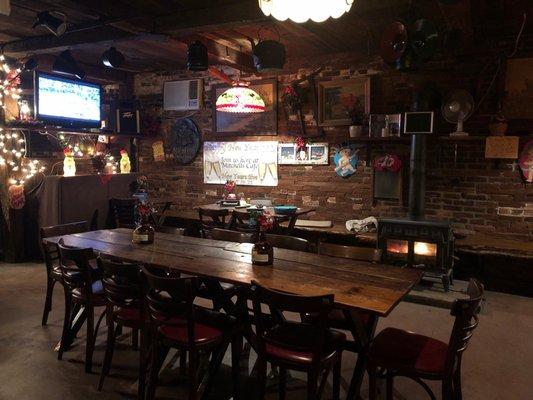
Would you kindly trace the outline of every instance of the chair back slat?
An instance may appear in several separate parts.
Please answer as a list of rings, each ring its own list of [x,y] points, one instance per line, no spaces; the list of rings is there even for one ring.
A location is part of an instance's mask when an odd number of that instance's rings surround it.
[[[99,257],[98,264],[103,273],[103,277],[102,282],[107,303],[113,307],[132,308],[138,308],[141,295],[141,279],[140,281],[141,266],[137,264],[133,264],[117,262]]]
[[[240,232],[251,233],[257,233],[259,230],[259,224],[256,217],[252,215],[253,211],[239,210],[234,210],[232,213],[231,228],[236,230]],[[255,211],[256,214],[261,214],[263,211]]]
[[[449,342],[446,368],[452,371],[460,362],[461,356],[468,346],[470,340],[473,335],[473,333],[479,322],[478,316],[483,299],[484,289],[482,284],[475,279],[471,279],[468,286],[467,291],[469,299],[458,299],[453,302],[450,314],[455,317],[454,324]]]
[[[309,244],[308,240],[301,238],[291,236],[272,234],[266,234],[266,240],[273,246],[279,248],[305,252],[309,251]]]
[[[211,238],[215,240],[227,241],[241,243],[254,243],[253,234],[249,233],[234,231],[223,229],[218,228],[214,228],[211,232]]]
[[[135,228],[135,209],[136,199],[130,198],[126,198],[122,199],[118,198],[113,198],[109,200],[110,205],[113,215],[115,224],[117,228]]]
[[[63,282],[69,290],[80,289],[87,297],[92,296],[92,283],[94,282],[93,275],[95,273],[89,261],[97,259],[96,258],[92,248],[79,248],[66,245],[62,239],[60,239],[57,246],[60,254],[60,270],[61,268]]]
[[[262,287],[257,281],[252,281],[251,293],[259,352],[265,352],[267,343],[271,343],[292,348],[301,351],[307,351],[313,354],[313,363],[319,363],[323,356],[327,326],[327,316],[333,307],[334,295],[314,296],[310,297],[293,295]],[[283,312],[293,312],[301,315],[310,314],[318,315],[312,322],[287,322],[283,317]],[[296,336],[301,332],[305,332],[307,340],[300,342]],[[268,334],[275,331],[284,333],[279,338]],[[283,336],[289,337],[288,343],[283,343]],[[270,311],[267,315],[263,310],[265,305]],[[273,321],[274,325],[265,323],[265,321]]]
[[[380,262],[382,257],[382,251],[377,249],[364,247],[360,247],[340,245],[328,243],[320,243],[318,249],[319,254],[324,255],[335,257],[352,259],[361,261],[376,262]]]

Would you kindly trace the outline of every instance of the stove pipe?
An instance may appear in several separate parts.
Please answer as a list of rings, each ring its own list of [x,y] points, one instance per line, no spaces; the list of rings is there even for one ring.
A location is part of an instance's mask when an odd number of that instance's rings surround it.
[[[422,134],[414,134],[412,136],[410,160],[410,173],[409,196],[409,219],[414,220],[421,220],[424,218],[425,210],[425,186],[426,164],[426,135]]]

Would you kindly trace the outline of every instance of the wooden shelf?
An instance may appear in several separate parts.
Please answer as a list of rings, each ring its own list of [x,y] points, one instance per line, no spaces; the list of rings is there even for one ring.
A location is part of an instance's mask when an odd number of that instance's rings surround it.
[[[374,144],[382,144],[389,143],[393,144],[398,143],[402,143],[411,144],[411,136],[401,136],[399,137],[384,137],[371,138],[367,137],[351,138],[350,137],[349,142],[353,143]],[[484,142],[488,136],[445,136],[427,135],[428,142],[446,142],[450,143],[471,142]],[[533,139],[533,135],[526,135],[524,136],[519,136],[520,139]],[[508,136],[514,136],[513,134]]]
[[[142,135],[128,134],[118,133],[107,131],[98,130],[94,131],[88,130],[78,130],[67,128],[61,128],[45,126],[35,125],[0,125],[0,128],[6,131],[30,131],[43,132],[64,134],[87,135],[94,135],[115,136],[137,138],[142,138]]]

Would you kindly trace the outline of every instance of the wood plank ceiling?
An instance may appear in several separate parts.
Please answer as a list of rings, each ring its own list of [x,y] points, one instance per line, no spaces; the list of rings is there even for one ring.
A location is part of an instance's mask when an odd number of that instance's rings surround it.
[[[414,14],[431,18],[444,28],[447,24],[474,20],[479,25],[479,15],[490,14],[492,25],[496,22],[486,3],[478,0],[463,0],[461,8],[452,10],[452,18],[443,11],[436,0],[418,0],[415,8],[409,8],[410,0],[389,0],[383,1],[357,0],[350,13],[339,19],[318,24],[314,23],[298,24],[287,22],[277,22],[264,16],[259,9],[256,0],[78,0],[27,0],[11,0],[12,10],[10,16],[0,15],[0,50],[8,56],[20,58],[30,55],[43,55],[49,57],[69,48],[80,63],[102,73],[111,80],[120,78],[120,72],[126,73],[185,68],[187,45],[195,40],[200,40],[207,45],[211,62],[230,65],[246,71],[253,70],[250,39],[257,41],[260,27],[262,37],[275,38],[280,37],[287,49],[288,57],[312,57],[319,54],[346,52],[375,53],[381,31],[387,24],[400,18],[405,18],[409,10]],[[38,11],[57,10],[67,15],[69,27],[67,33],[58,38],[49,34],[42,28],[32,28]],[[126,65],[113,75],[104,69],[100,61],[102,53],[111,46],[116,46],[127,58]],[[494,3],[507,4],[512,3],[512,10],[520,10],[523,4],[526,9],[529,0],[501,0]],[[503,5],[504,15],[510,14],[509,8]],[[472,9],[476,10],[473,17]]]

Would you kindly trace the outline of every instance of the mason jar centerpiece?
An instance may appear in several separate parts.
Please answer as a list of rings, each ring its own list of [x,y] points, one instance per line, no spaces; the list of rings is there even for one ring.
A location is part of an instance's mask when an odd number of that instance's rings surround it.
[[[252,264],[260,266],[268,266],[273,264],[273,247],[267,240],[266,236],[266,232],[272,229],[274,220],[272,216],[268,211],[264,211],[258,218],[259,229],[257,234],[257,238],[254,245],[252,249]]]
[[[134,211],[135,222],[136,226],[132,234],[132,242],[138,244],[149,244],[154,243],[155,229],[151,222],[151,215],[155,211],[148,200],[147,181],[146,176],[140,176],[137,180],[136,184],[137,188],[133,196],[136,200]]]

